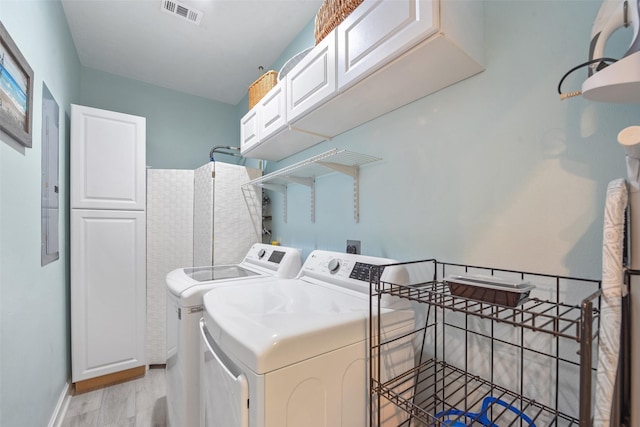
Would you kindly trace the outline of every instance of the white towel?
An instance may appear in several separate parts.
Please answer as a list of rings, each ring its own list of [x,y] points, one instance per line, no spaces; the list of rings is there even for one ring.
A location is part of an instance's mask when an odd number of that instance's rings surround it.
[[[607,192],[604,216],[602,283],[602,295],[601,314],[599,334],[599,349],[596,385],[596,397],[593,427],[610,427],[611,419],[615,382],[618,368],[621,328],[621,298],[627,293],[623,278],[623,247],[625,216],[628,196],[626,180],[618,179],[609,183]]]

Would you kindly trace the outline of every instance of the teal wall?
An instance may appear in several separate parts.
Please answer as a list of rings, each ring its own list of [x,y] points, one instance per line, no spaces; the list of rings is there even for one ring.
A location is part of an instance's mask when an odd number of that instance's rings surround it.
[[[4,427],[46,427],[69,377],[70,369],[69,343],[68,246],[68,130],[65,117],[69,112],[69,105],[79,99],[80,64],[69,32],[60,2],[45,0],[1,0],[0,5],[0,19],[34,71],[33,148],[25,149],[4,134],[0,136],[0,425]],[[40,251],[41,125],[42,85],[44,81],[60,107],[61,121],[60,146],[60,185],[62,190],[60,200],[60,259],[41,268]]]
[[[194,169],[208,162],[210,149],[215,145],[239,146],[239,124],[236,107],[129,79],[83,67],[81,74],[81,103],[88,106],[142,116],[147,118],[147,165],[155,168]],[[235,158],[228,156],[220,156],[220,160],[235,162]]]
[[[602,214],[607,182],[625,176],[624,153],[616,141],[617,132],[640,121],[640,106],[594,103],[581,98],[559,101],[555,87],[566,70],[586,59],[591,26],[601,1],[486,0],[485,14],[487,71],[388,114],[283,161],[267,164],[270,171],[336,147],[382,157],[381,161],[362,167],[360,177],[360,223],[353,222],[353,188],[351,179],[335,173],[317,179],[316,222],[311,223],[309,193],[305,187],[290,185],[287,224],[282,221],[282,197],[273,193],[274,236],[284,244],[302,248],[307,255],[314,248],[344,250],[346,239],[360,239],[364,253],[406,260],[433,256],[445,260],[554,273],[599,277],[601,268]],[[2,427],[40,427],[46,425],[69,376],[68,261],[68,122],[61,129],[61,259],[40,268],[40,147],[42,82],[46,82],[65,116],[74,102],[148,117],[148,165],[157,168],[194,168],[206,163],[212,145],[239,145],[239,120],[247,111],[246,97],[234,107],[80,67],[59,0],[0,0],[0,18],[35,71],[34,148],[23,149],[5,135],[0,135],[0,420]],[[290,57],[313,43],[313,20],[271,68],[278,69]],[[585,74],[582,70],[566,80],[566,91],[578,88]],[[625,39],[619,35],[611,56],[620,56]]]
[[[234,106],[182,93],[81,66],[81,98],[79,103],[89,106],[147,117],[147,164],[153,168],[194,169],[201,166],[207,162],[210,149],[215,145],[239,146],[240,138],[240,120],[248,110],[248,98],[246,94],[238,105]],[[276,63],[272,64],[271,69],[279,70],[287,59],[315,43],[313,35],[314,19],[312,19],[297,38],[285,49]],[[221,154],[216,156],[216,160],[232,163],[241,163],[254,167],[258,167],[257,161],[250,159],[239,159]]]
[[[591,27],[601,1],[485,1],[485,23],[486,71],[406,106],[267,168],[269,172],[336,147],[377,156],[384,160],[360,168],[360,223],[353,221],[353,188],[351,178],[336,173],[316,179],[316,222],[311,222],[308,188],[291,184],[288,195],[288,223],[283,222],[281,194],[272,194],[274,237],[284,244],[303,248],[305,255],[315,248],[345,251],[346,239],[362,240],[362,252],[405,260],[435,257],[441,260],[591,277],[600,276],[603,212],[606,187],[610,180],[626,176],[623,150],[615,140],[620,129],[640,123],[640,106],[597,103],[581,98],[560,101],[556,91],[559,80],[567,70],[587,59]],[[570,76],[564,84],[565,91],[578,90],[587,73],[584,69]],[[620,46],[631,39],[616,35],[613,45]],[[624,50],[610,53],[619,57]]]

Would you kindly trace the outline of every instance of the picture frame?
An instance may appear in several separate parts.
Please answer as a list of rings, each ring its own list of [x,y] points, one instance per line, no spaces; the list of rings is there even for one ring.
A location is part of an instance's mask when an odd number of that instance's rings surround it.
[[[33,71],[2,23],[0,21],[0,129],[22,145],[28,148],[32,147],[32,136],[33,94],[34,75]]]

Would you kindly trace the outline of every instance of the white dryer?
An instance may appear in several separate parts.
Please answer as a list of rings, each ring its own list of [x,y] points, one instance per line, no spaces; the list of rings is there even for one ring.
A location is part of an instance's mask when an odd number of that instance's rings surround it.
[[[202,341],[201,424],[207,427],[281,427],[285,426],[326,427],[361,427],[369,424],[369,343],[370,287],[369,276],[372,266],[392,263],[389,259],[315,250],[308,256],[297,278],[217,287],[204,296],[205,313],[200,323]],[[385,355],[381,368],[383,375],[390,378],[413,367],[415,353],[411,336],[407,334],[414,329],[414,312],[409,301],[384,300],[382,333],[387,338],[398,338],[398,345],[394,345],[394,353]],[[400,283],[408,282],[407,273],[402,267],[385,267],[382,279]],[[388,404],[383,416],[398,426],[407,418],[399,411]]]
[[[200,366],[199,361],[200,349],[198,324],[203,312],[203,295],[213,288],[222,284],[234,284],[254,282],[258,279],[263,283],[276,278],[291,278],[296,276],[302,265],[301,254],[298,249],[254,243],[241,263],[237,264],[175,269],[167,275],[167,353],[166,376],[167,420],[170,427],[198,427],[200,420],[199,396],[200,384]]]

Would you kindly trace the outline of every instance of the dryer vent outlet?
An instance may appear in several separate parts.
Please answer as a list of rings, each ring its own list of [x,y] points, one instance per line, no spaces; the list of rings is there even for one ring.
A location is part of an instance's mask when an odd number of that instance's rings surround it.
[[[361,242],[358,240],[347,240],[346,253],[353,254],[361,254]]]

